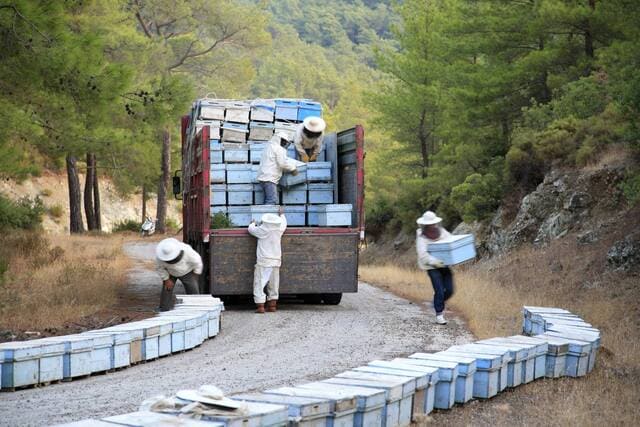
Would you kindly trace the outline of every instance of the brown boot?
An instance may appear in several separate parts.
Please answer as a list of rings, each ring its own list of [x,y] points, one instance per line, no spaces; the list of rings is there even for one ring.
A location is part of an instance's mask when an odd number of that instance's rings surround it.
[[[277,300],[268,300],[266,304],[266,311],[269,312],[276,312],[277,310]]]
[[[257,303],[255,312],[258,313],[262,314],[265,313],[265,304],[261,303]]]

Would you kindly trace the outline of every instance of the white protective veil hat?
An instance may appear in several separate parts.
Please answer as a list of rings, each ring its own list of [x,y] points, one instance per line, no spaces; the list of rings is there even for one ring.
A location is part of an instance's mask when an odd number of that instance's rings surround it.
[[[272,224],[278,225],[281,224],[282,220],[279,215],[278,215],[271,213],[267,213],[263,215],[261,219],[263,223]]]
[[[283,139],[289,143],[293,142],[292,141],[292,138],[290,134],[285,132],[279,131],[275,133],[275,137],[277,138],[278,143],[280,143],[280,140]]]
[[[326,127],[326,123],[321,117],[309,116],[311,117],[306,117],[303,121],[304,128],[311,132],[315,133],[319,133],[324,131]]]
[[[178,257],[182,249],[181,244],[177,239],[173,238],[168,238],[161,241],[156,247],[156,255],[158,259],[165,262],[173,260]]]
[[[440,223],[442,220],[442,218],[438,217],[434,212],[430,211],[426,211],[421,217],[416,220],[417,224],[422,225],[431,225]]]

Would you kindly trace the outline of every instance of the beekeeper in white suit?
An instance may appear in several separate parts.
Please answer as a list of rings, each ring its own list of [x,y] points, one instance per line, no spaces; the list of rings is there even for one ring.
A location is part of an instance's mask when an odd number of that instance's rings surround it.
[[[260,162],[257,177],[263,189],[265,198],[263,204],[273,205],[278,204],[278,194],[277,186],[282,176],[283,172],[289,172],[296,176],[298,172],[295,164],[295,160],[287,157],[287,146],[291,143],[290,138],[285,132],[277,132],[271,139],[263,151]]]
[[[176,280],[181,280],[187,294],[199,294],[199,288],[198,281],[203,269],[203,263],[200,255],[187,244],[181,242],[173,238],[168,238],[161,241],[156,247],[156,269],[163,282],[163,286],[161,292],[160,311],[166,311],[173,308],[173,292]]]
[[[304,119],[303,123],[298,126],[294,139],[294,145],[300,159],[306,163],[316,161],[322,149],[323,143],[324,131],[326,127],[325,121],[319,117],[311,116]]]
[[[254,301],[256,304],[256,313],[264,313],[266,304],[266,311],[271,312],[275,312],[277,308],[277,301],[279,297],[279,271],[281,264],[281,238],[287,227],[287,221],[280,207],[279,215],[268,213],[262,216],[261,224],[259,226],[253,220],[248,228],[248,232],[258,239],[256,254],[256,262],[254,272]],[[265,285],[267,290],[266,295],[264,291]]]

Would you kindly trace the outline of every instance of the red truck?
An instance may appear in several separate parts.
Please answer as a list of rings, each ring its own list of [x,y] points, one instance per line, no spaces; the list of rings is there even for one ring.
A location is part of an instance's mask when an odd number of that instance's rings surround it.
[[[310,303],[339,304],[343,293],[357,292],[358,286],[357,276],[359,244],[364,238],[364,128],[358,125],[351,129],[325,135],[324,142],[328,148],[327,160],[332,162],[334,174],[336,203],[352,203],[352,224],[348,227],[288,227],[282,239],[283,262],[280,272],[280,295],[285,296],[294,296]],[[235,296],[250,296],[253,292],[253,273],[256,256],[256,239],[249,235],[246,228],[211,229],[210,208],[210,126],[204,126],[195,132],[191,122],[196,117],[187,115],[182,118],[182,158],[181,181],[177,171],[174,177],[174,194],[183,201],[183,240],[201,254],[205,266],[201,282],[201,292],[229,299]]]

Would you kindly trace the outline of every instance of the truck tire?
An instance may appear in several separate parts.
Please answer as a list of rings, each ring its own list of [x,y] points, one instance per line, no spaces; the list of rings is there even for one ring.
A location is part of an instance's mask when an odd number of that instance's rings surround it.
[[[322,302],[322,295],[320,294],[308,294],[302,296],[302,299],[305,304],[321,304]]]
[[[327,294],[322,294],[322,299],[326,305],[336,305],[340,304],[342,297],[342,293],[331,293]]]

